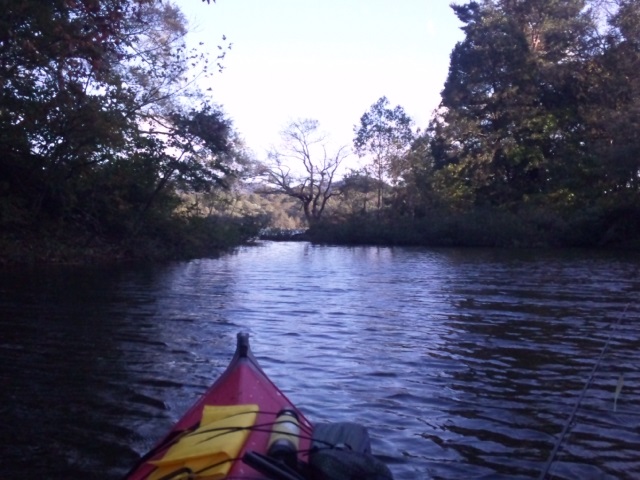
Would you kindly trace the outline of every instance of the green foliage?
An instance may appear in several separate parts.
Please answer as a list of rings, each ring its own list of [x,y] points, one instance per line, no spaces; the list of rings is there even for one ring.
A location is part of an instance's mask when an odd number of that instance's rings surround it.
[[[487,0],[451,6],[464,25],[465,39],[454,48],[441,106],[426,132],[414,136],[411,119],[383,96],[363,115],[354,131],[356,153],[371,160],[366,167],[339,180],[333,176],[347,152],[344,148],[328,156],[316,120],[294,121],[283,133],[283,143],[262,169],[271,185],[257,188],[238,181],[251,164],[228,118],[194,86],[195,76],[208,74],[208,57],[201,51],[188,51],[184,42],[186,24],[178,8],[161,0],[0,1],[0,180],[0,261],[72,261],[80,256],[95,259],[161,258],[200,255],[255,237],[263,227],[292,230],[310,226],[314,240],[359,243],[501,246],[637,246],[640,232],[640,53],[640,2],[620,0],[603,16],[604,3],[593,0]]]
[[[312,241],[321,243],[358,244],[372,244],[445,247],[449,246],[517,248],[548,247],[614,247],[639,248],[640,244],[637,239],[640,232],[640,209],[636,206],[606,211],[599,209],[568,212],[553,211],[546,208],[530,207],[515,213],[494,207],[475,208],[457,213],[444,208],[428,210],[422,218],[398,217],[388,217],[382,218],[378,215],[357,215],[337,221],[327,219],[311,228],[307,235]]]
[[[640,107],[640,3],[623,1],[609,18],[609,27],[597,24],[597,2],[548,0],[528,0],[516,2],[484,1],[452,6],[464,25],[466,37],[452,52],[449,76],[442,92],[442,105],[427,131],[413,141],[410,148],[402,153],[403,180],[389,185],[376,215],[364,208],[349,210],[310,230],[310,236],[317,241],[445,246],[620,246],[638,248],[640,231],[640,150],[637,136]],[[352,187],[351,198],[365,205],[364,196]]]
[[[382,208],[382,185],[388,179],[394,184],[398,183],[407,172],[407,166],[404,161],[406,151],[414,138],[413,132],[411,128],[413,122],[401,106],[390,108],[388,99],[383,96],[361,117],[359,126],[354,127],[355,137],[353,141],[356,153],[360,156],[369,156],[370,164],[365,170],[365,175],[371,175],[377,179],[377,209]]]
[[[261,225],[265,228],[288,230],[297,230],[304,229],[307,225],[303,210],[296,200],[284,194],[263,194],[257,193],[247,186],[241,184],[229,190],[218,190],[207,193],[185,195],[183,207],[189,214],[199,216],[220,216],[240,220],[245,218],[254,219],[260,219]]]
[[[632,1],[623,1],[610,20],[611,27],[604,38],[606,48],[595,57],[590,65],[590,89],[587,101],[581,107],[581,112],[588,122],[589,146],[593,159],[596,180],[593,185],[609,196],[621,196],[625,198],[633,194],[637,195],[640,188],[640,138],[637,133],[640,128],[640,78],[637,73],[640,68],[640,4]]]
[[[331,213],[334,217],[340,215],[350,215],[369,212],[372,205],[376,206],[376,191],[385,189],[386,185],[378,181],[378,179],[371,176],[365,171],[359,171],[351,170],[335,187],[340,190],[340,195],[336,200],[335,204],[331,204]]]
[[[639,197],[640,159],[637,136],[640,87],[638,82],[640,23],[638,2],[619,2],[608,28],[598,28],[599,4],[578,0],[528,0],[516,2],[486,1],[451,6],[464,24],[465,39],[452,51],[449,75],[443,90],[441,107],[427,131],[411,142],[410,149],[394,138],[393,113],[383,96],[362,119],[355,142],[357,151],[381,159],[373,176],[378,182],[378,212],[373,216],[368,209],[368,188],[372,183],[367,171],[345,178],[342,200],[327,223],[311,231],[313,238],[348,242],[494,246],[581,245],[627,244],[640,229],[635,221],[623,225],[620,212],[636,216]],[[390,155],[385,147],[403,146]]]
[[[525,2],[485,2],[453,7],[465,26],[466,38],[452,51],[449,75],[442,94],[442,112],[433,121],[430,132],[437,167],[455,171],[460,187],[470,188],[476,205],[499,205],[522,202],[523,196],[541,193],[564,186],[571,177],[586,181],[589,177],[589,153],[585,146],[585,125],[579,111],[580,98],[587,88],[584,57],[591,53],[590,32],[596,29],[593,21],[584,13],[585,1],[530,0]]]
[[[151,234],[170,236],[170,228],[192,229],[192,224],[179,222],[175,214],[183,192],[207,192],[227,186],[244,163],[242,148],[224,114],[193,87],[193,75],[207,75],[207,57],[201,52],[188,50],[185,45],[186,24],[180,11],[172,4],[158,0],[120,0],[36,1],[12,2],[0,1],[3,14],[0,24],[0,148],[4,153],[0,160],[0,230],[3,234],[1,255],[12,256],[10,242],[29,238],[34,252],[40,248],[42,258],[55,258],[41,238],[60,245],[60,250],[76,248],[105,250],[148,242]],[[194,72],[194,64],[202,67]]]
[[[448,77],[443,89],[441,106],[426,132],[412,139],[408,120],[399,106],[392,110],[383,96],[362,118],[354,143],[358,154],[371,156],[372,164],[337,183],[342,194],[327,204],[327,215],[317,224],[312,224],[308,236],[318,242],[401,244],[406,245],[520,247],[557,246],[598,246],[640,248],[640,224],[640,75],[640,3],[636,1],[602,2],[580,0],[484,1],[451,6],[464,24],[465,39],[453,49]],[[603,15],[605,6],[615,7]]]

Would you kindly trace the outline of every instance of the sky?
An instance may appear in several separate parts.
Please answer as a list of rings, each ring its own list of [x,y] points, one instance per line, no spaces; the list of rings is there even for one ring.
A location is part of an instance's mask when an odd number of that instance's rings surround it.
[[[221,106],[258,160],[266,158],[266,151],[280,143],[280,132],[293,120],[307,118],[319,120],[321,131],[327,133],[329,152],[343,145],[352,146],[354,125],[359,124],[360,118],[380,97],[386,96],[393,107],[399,105],[414,119],[416,127],[425,128],[440,100],[440,93],[447,75],[451,50],[463,37],[458,20],[449,6],[451,0],[218,0],[209,4],[196,0],[173,0],[183,12],[190,26],[189,44],[203,43],[212,56],[218,55],[217,45],[229,42],[233,45],[223,61],[224,69],[207,80],[213,100]]]

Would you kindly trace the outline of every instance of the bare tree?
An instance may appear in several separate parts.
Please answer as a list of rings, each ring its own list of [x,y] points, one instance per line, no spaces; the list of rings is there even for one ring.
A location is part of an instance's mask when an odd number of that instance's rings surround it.
[[[311,224],[320,219],[325,209],[327,202],[336,192],[333,188],[334,176],[341,163],[349,154],[346,146],[340,147],[334,155],[328,155],[326,147],[326,136],[319,132],[319,121],[311,119],[300,119],[290,123],[281,133],[282,141],[280,148],[269,153],[269,163],[264,167],[269,187],[263,192],[268,193],[282,193],[299,200],[302,204],[307,223]]]

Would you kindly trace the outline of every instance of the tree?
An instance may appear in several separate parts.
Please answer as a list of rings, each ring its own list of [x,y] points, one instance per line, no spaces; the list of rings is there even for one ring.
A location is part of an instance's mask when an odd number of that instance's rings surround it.
[[[382,183],[389,178],[395,184],[402,176],[406,169],[402,162],[405,153],[414,137],[411,127],[413,122],[401,106],[390,108],[388,99],[383,96],[361,117],[359,126],[354,126],[354,144],[356,153],[360,156],[370,155],[373,176],[377,179],[378,186],[377,191],[377,209],[381,209],[382,199]]]
[[[380,185],[377,179],[371,176],[364,170],[352,170],[344,176],[340,182],[340,187],[341,195],[339,209],[344,213],[348,215],[366,215],[369,210],[369,204],[375,200],[378,190],[389,186],[385,184]]]
[[[334,176],[339,166],[348,154],[346,147],[341,147],[332,155],[327,153],[325,136],[319,132],[319,124],[317,120],[307,119],[302,119],[291,122],[281,133],[283,145],[277,150],[273,150],[269,155],[269,164],[265,166],[266,180],[271,187],[263,193],[282,193],[297,199],[301,202],[307,222],[312,224],[321,218],[328,200],[337,193],[334,189]]]
[[[547,194],[564,189],[568,178],[583,179],[588,155],[584,141],[585,124],[579,113],[578,106],[588,86],[585,58],[591,55],[591,35],[595,27],[583,0],[514,0],[488,1],[451,6],[465,26],[466,39],[457,44],[452,53],[449,74],[443,90],[440,113],[431,124],[432,144],[437,169],[445,170],[458,181],[457,191],[471,193],[478,204],[511,205],[528,197]]]
[[[398,214],[411,216],[415,218],[424,217],[428,209],[435,206],[438,199],[434,189],[433,169],[434,163],[428,135],[423,133],[413,141],[409,150],[405,155],[405,162],[407,166],[407,171],[401,183],[396,188],[397,192],[394,201],[394,208]]]
[[[617,195],[635,197],[640,191],[640,140],[637,134],[640,128],[640,79],[637,73],[640,69],[640,3],[632,1],[620,1],[616,12],[609,17],[609,29],[604,36],[603,41],[605,47],[591,64],[593,81],[589,94],[589,103],[582,108],[581,113],[587,119],[590,144],[590,151],[597,157],[599,165],[598,182],[593,185],[610,196]]]
[[[37,218],[44,207],[54,214],[67,210],[71,201],[71,182],[85,170],[107,160],[113,154],[113,148],[124,143],[126,134],[131,126],[131,118],[114,106],[123,104],[127,96],[116,82],[115,62],[124,53],[118,41],[125,26],[125,17],[135,17],[138,6],[129,2],[53,1],[44,3],[33,0],[22,2],[2,2],[2,26],[0,36],[0,76],[2,87],[0,110],[0,148],[7,153],[0,162],[0,172],[9,184],[4,191],[6,202],[26,211],[28,217]]]
[[[15,2],[0,0],[3,15],[0,22],[0,148],[5,154],[0,159],[0,221],[3,227],[34,229],[52,224],[63,230],[72,227],[97,232],[139,230],[143,219],[157,205],[162,215],[171,215],[179,189],[207,190],[222,183],[237,163],[239,144],[228,121],[218,107],[211,104],[194,85],[194,77],[207,71],[207,55],[187,49],[184,40],[186,29],[184,17],[172,4],[158,0],[67,1],[63,0]],[[201,65],[200,70],[194,72],[192,64]]]

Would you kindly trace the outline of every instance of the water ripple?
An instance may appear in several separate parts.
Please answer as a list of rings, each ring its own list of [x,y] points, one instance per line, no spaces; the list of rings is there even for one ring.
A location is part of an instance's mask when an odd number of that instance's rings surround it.
[[[604,345],[608,345],[550,472],[554,478],[640,478],[640,373],[636,361],[640,340],[638,328],[639,255],[582,251],[518,251],[314,246],[304,243],[267,243],[220,258],[144,268],[91,269],[63,268],[40,271],[4,271],[0,277],[0,373],[4,439],[0,444],[6,478],[117,478],[160,437],[222,371],[233,352],[237,330],[250,331],[255,354],[271,377],[310,417],[318,421],[358,421],[370,426],[375,451],[391,466],[396,479],[537,478],[584,388]],[[613,412],[613,396],[621,374],[625,382]]]

